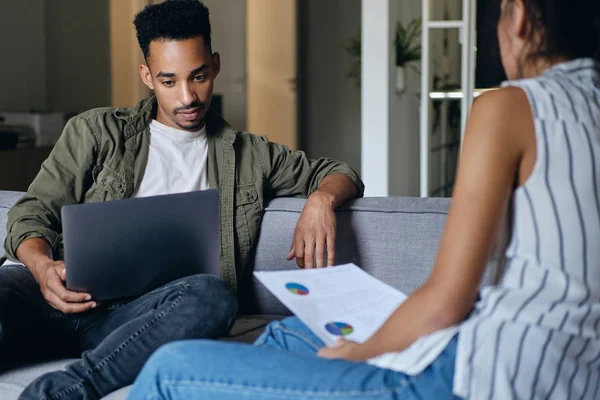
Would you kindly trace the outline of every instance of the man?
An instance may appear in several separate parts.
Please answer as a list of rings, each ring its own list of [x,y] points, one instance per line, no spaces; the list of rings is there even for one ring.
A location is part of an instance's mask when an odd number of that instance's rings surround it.
[[[131,108],[91,110],[70,120],[56,146],[26,194],[9,213],[8,233],[5,245],[8,258],[23,265],[5,265],[0,270],[0,360],[28,358],[33,355],[62,356],[83,353],[82,358],[63,371],[50,372],[34,381],[21,396],[26,399],[96,399],[131,383],[150,354],[161,345],[176,340],[194,338],[216,338],[226,333],[236,315],[237,306],[234,294],[254,250],[265,205],[270,198],[280,196],[309,196],[296,229],[288,259],[296,258],[298,266],[310,268],[332,265],[334,261],[335,219],[334,208],[348,199],[362,195],[363,186],[357,175],[346,165],[326,159],[310,160],[301,152],[292,152],[261,137],[233,131],[220,117],[209,110],[214,82],[220,67],[219,54],[212,52],[208,9],[197,0],[170,0],[160,4],[146,7],[134,21],[146,64],[140,66],[141,79],[156,95]],[[65,286],[60,210],[64,204],[104,201],[205,189],[210,187],[219,189],[221,213],[221,267],[223,279],[199,275],[178,280],[136,299],[98,304],[87,294],[68,291]]]

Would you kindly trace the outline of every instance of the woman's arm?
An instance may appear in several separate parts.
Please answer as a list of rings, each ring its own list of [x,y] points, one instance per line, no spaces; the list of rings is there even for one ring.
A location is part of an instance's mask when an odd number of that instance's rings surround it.
[[[533,119],[528,101],[524,92],[517,88],[508,88],[485,94],[475,102],[467,125],[452,202],[433,270],[427,282],[404,302],[374,336],[364,344],[346,347],[345,354],[337,355],[355,360],[365,360],[388,352],[404,350],[420,337],[463,321],[473,308],[485,268],[508,205],[521,163],[526,152],[535,151],[535,137]],[[336,349],[325,349],[320,355],[327,357],[335,357]]]

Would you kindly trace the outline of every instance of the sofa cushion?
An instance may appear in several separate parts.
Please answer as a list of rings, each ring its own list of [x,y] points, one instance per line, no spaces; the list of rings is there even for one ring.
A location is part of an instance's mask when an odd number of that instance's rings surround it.
[[[76,360],[74,359],[65,359],[20,368],[0,375],[0,399],[5,400],[18,400],[19,396],[27,385],[40,376],[46,373],[58,370],[62,370],[66,369],[67,365]],[[125,400],[132,386],[127,386],[104,397],[102,400]]]
[[[428,277],[436,254],[446,218],[450,200],[439,198],[396,198],[388,197],[358,199],[337,211],[336,264],[355,263],[373,276],[408,294],[418,288]],[[285,261],[293,236],[294,228],[304,205],[304,199],[274,199],[268,206],[264,216],[253,266],[249,266],[257,271],[295,269],[295,261]],[[253,281],[248,284],[242,297],[243,301],[252,303],[245,305],[250,313],[283,315],[290,312],[267,289],[255,279],[248,279]]]
[[[68,364],[74,360],[65,359],[28,366],[26,366],[0,374],[0,398],[4,400],[17,400],[24,387],[43,374],[52,371],[64,369]]]
[[[1,249],[0,256],[4,255],[4,241],[6,236],[7,220],[7,216],[8,212],[13,205],[24,195],[20,192],[0,191],[0,251]]]

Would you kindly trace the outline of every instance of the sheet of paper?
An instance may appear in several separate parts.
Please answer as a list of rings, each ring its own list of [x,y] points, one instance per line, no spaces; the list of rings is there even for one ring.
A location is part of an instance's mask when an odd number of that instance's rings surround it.
[[[281,271],[263,271],[254,273],[257,279],[263,284],[287,307],[329,346],[334,346],[340,337],[362,343],[372,336],[405,299],[406,295],[366,273],[354,264],[349,264],[330,268]]]

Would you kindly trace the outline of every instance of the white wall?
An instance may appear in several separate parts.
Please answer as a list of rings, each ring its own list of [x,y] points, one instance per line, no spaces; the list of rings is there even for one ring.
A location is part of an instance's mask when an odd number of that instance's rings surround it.
[[[0,111],[29,111],[33,109],[41,111],[83,111],[92,107],[110,105],[110,84],[108,22],[108,1],[96,1],[83,4],[80,0],[20,0],[0,2],[0,85],[2,92],[0,99]]]
[[[325,156],[345,161],[360,172],[361,156],[361,93],[346,76],[351,60],[342,47],[361,27],[361,0],[300,0],[300,12],[303,18],[299,33],[301,41],[300,56],[300,84],[305,83],[300,88],[300,136],[302,146],[311,157]],[[393,196],[419,196],[419,107],[420,75],[409,67],[406,71],[406,90],[402,95],[392,95],[391,131],[389,138],[389,194]],[[406,25],[411,19],[421,17],[422,0],[396,0],[397,19]],[[454,31],[451,35],[450,46],[456,57],[451,60],[452,76],[459,80],[460,48],[455,39],[457,35]],[[448,0],[452,18],[460,19],[461,0]],[[434,9],[434,18],[443,18],[443,6]],[[441,55],[441,33],[433,39]],[[420,62],[412,64],[420,70]]]
[[[223,117],[237,130],[245,130],[247,118],[246,69],[246,0],[203,0],[204,4],[209,8],[211,21],[213,51],[219,52],[221,57],[221,72],[215,83],[215,93],[223,95]]]
[[[360,173],[361,155],[361,92],[347,76],[351,60],[343,48],[347,40],[359,31],[361,23],[361,0],[298,0],[300,21],[299,34],[299,132],[300,146],[311,157],[328,157],[346,161]],[[218,80],[216,90],[225,94],[225,116],[236,129],[245,119],[245,86],[235,79],[245,74],[245,32],[245,0],[205,0],[206,5],[211,9],[214,49],[221,52],[224,70]],[[419,196],[419,104],[420,76],[408,67],[405,94],[393,97],[394,118],[390,135],[389,157],[390,161],[390,195]],[[413,18],[421,16],[422,7],[421,0],[397,0],[398,19],[406,24]],[[451,39],[450,45],[457,57],[450,61],[454,77],[459,78],[460,46]],[[460,19],[461,0],[448,0],[452,18]],[[443,18],[443,7],[435,7],[434,18]],[[441,40],[435,40],[437,49],[441,51]],[[452,33],[451,38],[456,38],[456,33]]]
[[[46,54],[47,76],[47,111],[81,112],[92,108],[111,105],[110,43],[109,20],[109,1],[53,0],[44,0],[46,8]]]
[[[419,196],[419,106],[420,76],[413,70],[412,65],[420,69],[420,63],[414,63],[406,68],[406,84],[404,94],[392,96],[392,106],[397,112],[391,113],[393,120],[390,125],[394,128],[390,131],[389,144],[389,163],[390,167],[389,182],[390,196]],[[421,0],[404,0],[399,2],[397,19],[406,26],[410,20],[421,16]]]
[[[396,73],[394,39],[398,19],[405,26],[413,19],[421,16],[421,2],[417,0],[402,1],[396,0],[384,0],[372,3],[368,0],[363,0],[363,23],[363,71],[362,117],[374,119],[373,123],[363,123],[362,141],[372,141],[367,147],[363,143],[362,160],[367,196],[419,196],[419,100],[420,76],[414,69],[420,65],[416,62],[405,66],[405,84],[403,93],[396,93]]]
[[[420,158],[419,154],[420,100],[420,75],[409,67],[406,71],[406,90],[401,96],[394,96],[392,103],[397,112],[391,126],[396,127],[390,133],[390,146],[389,150],[390,170],[390,196],[419,196],[419,185],[420,181],[419,172],[419,166]],[[460,83],[460,46],[458,42],[458,31],[452,29],[449,33],[450,73],[452,82]],[[422,13],[422,0],[400,0],[398,6],[398,18],[405,26],[412,18],[420,18]],[[442,41],[443,35],[441,29],[431,32],[432,52],[431,57],[436,60],[437,66],[431,65],[431,73],[442,73]],[[462,4],[461,0],[447,0],[450,19],[462,19],[461,10]],[[432,19],[440,20],[444,18],[444,7],[432,7]],[[429,157],[432,171],[439,171],[439,158],[436,154]],[[430,145],[434,145],[439,138],[432,137]],[[420,70],[420,62],[411,64]],[[433,112],[429,114],[433,119]]]
[[[45,110],[47,102],[45,41],[45,23],[44,0],[21,0],[17,1],[0,1],[0,85],[2,92],[0,99],[0,110],[13,111]]]
[[[300,129],[298,134],[301,148],[312,157],[326,156],[347,162],[358,171],[360,170],[360,92],[346,76],[351,60],[343,49],[344,43],[360,29],[360,0],[298,0],[300,23],[298,31],[300,48],[298,78],[299,121]],[[221,54],[222,66],[221,73],[215,84],[215,93],[224,94],[224,116],[235,129],[241,130],[246,128],[247,113],[246,86],[246,0],[203,0],[210,10],[213,35],[213,49]]]
[[[361,142],[360,90],[347,76],[351,60],[343,48],[347,41],[359,31],[361,23],[361,0],[299,0],[300,12],[302,16],[299,37],[301,43],[299,72],[300,76],[300,104],[300,143],[310,157],[328,157],[347,162],[360,172]]]

